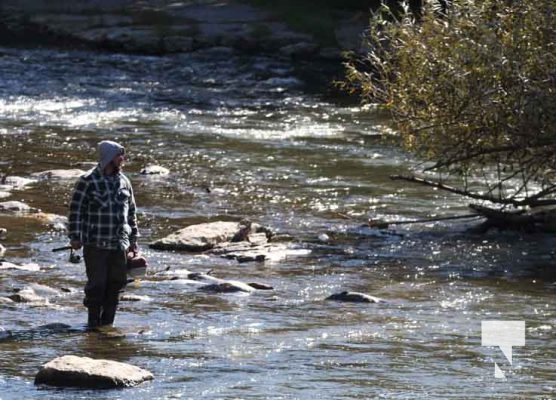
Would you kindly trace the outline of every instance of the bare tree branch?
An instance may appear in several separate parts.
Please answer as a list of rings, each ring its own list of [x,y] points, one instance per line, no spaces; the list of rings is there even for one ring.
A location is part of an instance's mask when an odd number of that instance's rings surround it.
[[[517,207],[529,206],[534,207],[552,205],[556,205],[556,199],[551,199],[541,200],[541,198],[551,194],[556,193],[556,186],[552,186],[531,196],[527,197],[522,200],[518,200],[514,198],[504,198],[488,195],[483,195],[466,190],[463,190],[437,182],[413,176],[393,175],[389,176],[393,180],[402,180],[427,186],[432,187],[478,200],[487,201],[497,204],[510,205]]]

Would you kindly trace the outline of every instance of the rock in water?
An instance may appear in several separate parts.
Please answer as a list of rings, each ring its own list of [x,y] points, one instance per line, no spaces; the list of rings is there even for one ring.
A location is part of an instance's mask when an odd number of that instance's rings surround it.
[[[34,173],[31,175],[39,179],[44,180],[50,179],[55,180],[72,179],[76,179],[83,175],[86,171],[79,169],[56,169],[54,170],[50,170]]]
[[[6,201],[0,203],[0,212],[26,213],[36,213],[40,211],[39,210],[19,201]]]
[[[352,292],[344,291],[342,292],[333,294],[327,297],[325,300],[330,300],[348,302],[374,303],[379,303],[384,301],[379,298],[362,293],[356,292]]]
[[[236,222],[229,222],[218,221],[202,224],[192,225],[182,229],[164,238],[158,240],[148,245],[152,248],[158,250],[170,250],[200,252],[205,251],[213,248],[216,244],[229,241],[238,230],[239,224]]]
[[[228,293],[243,292],[248,293],[254,291],[254,288],[242,282],[234,281],[225,281],[217,283],[209,284],[201,287],[197,290],[208,292],[217,293]]]
[[[274,288],[270,285],[262,283],[256,282],[251,282],[246,284],[249,285],[249,286],[255,288],[253,289],[262,290],[273,290]]]
[[[167,175],[171,172],[166,168],[161,166],[155,165],[146,165],[140,172],[140,174],[145,175]]]
[[[47,385],[61,387],[73,387],[99,389],[120,388],[135,386],[147,380],[152,380],[153,376],[150,372],[135,366],[125,363],[101,359],[94,359],[86,357],[80,357],[72,355],[66,355],[52,360],[41,367],[35,378],[35,385]]]

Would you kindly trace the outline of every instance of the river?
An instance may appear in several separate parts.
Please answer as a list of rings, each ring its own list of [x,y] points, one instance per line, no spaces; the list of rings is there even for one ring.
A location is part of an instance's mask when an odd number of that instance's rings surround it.
[[[68,244],[64,234],[24,218],[0,215],[0,224],[8,228],[6,260],[16,263],[36,262],[41,271],[1,271],[0,297],[32,284],[69,289],[69,293],[51,297],[45,306],[1,304],[0,331],[26,331],[56,321],[78,328],[76,332],[26,335],[0,341],[0,399],[10,399],[315,399],[459,399],[504,398],[545,399],[556,397],[556,348],[554,344],[556,276],[555,237],[492,232],[480,235],[467,232],[472,222],[456,221],[401,225],[383,232],[363,226],[369,218],[396,220],[467,214],[466,199],[389,180],[392,173],[405,173],[419,162],[383,140],[389,133],[387,120],[366,109],[332,102],[307,90],[288,62],[266,57],[243,57],[223,50],[157,57],[82,52],[1,48],[0,53],[0,166],[3,174],[27,177],[42,170],[75,168],[81,162],[95,160],[96,143],[106,138],[124,143],[129,154],[125,168],[135,187],[141,234],[140,245],[150,264],[149,275],[164,270],[212,271],[218,277],[268,283],[276,289],[247,295],[201,293],[178,281],[143,280],[128,286],[127,292],[144,297],[143,301],[123,302],[115,323],[127,336],[110,340],[82,331],[85,318],[81,292],[84,281],[84,264],[68,263],[67,254],[50,252],[52,248]],[[212,256],[150,250],[147,243],[193,223],[248,218],[290,237],[304,253],[273,261],[242,263]],[[65,353],[123,361],[150,370],[156,379],[134,388],[108,391],[44,389],[32,385],[39,366]],[[65,215],[73,181],[42,180],[2,200],[21,200],[46,212]],[[482,320],[525,321],[525,345],[513,347],[512,365],[497,347],[481,345]],[[344,290],[362,291],[386,300],[379,304],[336,303],[323,300],[327,295]],[[144,176],[138,172],[149,163],[169,168],[169,176]],[[495,361],[507,379],[494,377]]]

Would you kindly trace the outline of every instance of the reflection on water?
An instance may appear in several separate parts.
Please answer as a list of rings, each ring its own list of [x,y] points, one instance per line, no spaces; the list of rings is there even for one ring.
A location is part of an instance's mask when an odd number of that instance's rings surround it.
[[[412,159],[380,141],[383,120],[356,107],[335,105],[305,93],[288,62],[262,57],[247,58],[201,53],[186,56],[156,57],[2,49],[0,88],[0,173],[24,177],[44,170],[79,167],[83,161],[94,161],[96,143],[105,137],[121,141],[129,150],[126,168],[134,184],[139,207],[143,249],[150,263],[150,278],[129,286],[127,291],[145,298],[140,302],[124,302],[116,322],[126,337],[109,339],[81,331],[85,316],[82,304],[83,265],[69,263],[66,254],[49,251],[67,243],[64,235],[42,220],[0,215],[0,225],[8,228],[6,259],[17,263],[36,262],[43,268],[39,271],[0,271],[0,297],[36,283],[69,291],[49,293],[47,304],[0,304],[0,388],[12,398],[213,398],[408,398],[551,398],[556,390],[554,335],[555,241],[551,236],[523,237],[517,234],[470,235],[465,222],[397,226],[395,231],[380,232],[363,226],[369,217],[391,220],[468,213],[460,198],[389,181],[389,175],[409,169]],[[277,261],[242,264],[223,259],[149,250],[146,243],[191,223],[249,218],[291,237],[310,253]],[[40,364],[64,354],[104,357],[137,365],[154,372],[155,381],[124,392],[37,390],[31,383]],[[212,270],[218,277],[268,283],[276,290],[245,295],[213,295],[200,292],[182,280],[162,281],[156,272],[178,273],[182,269],[201,272]],[[483,319],[526,320],[526,346],[514,349],[514,366],[500,359],[497,349],[481,347],[480,328]],[[13,189],[8,200],[20,200],[49,213],[65,215],[72,180],[41,180],[28,186]],[[382,304],[344,304],[323,301],[330,293],[345,290],[361,291],[387,300]],[[63,322],[78,330],[7,338],[6,331],[27,332],[51,322]],[[138,173],[147,163],[170,169],[170,176],[143,176]],[[496,381],[493,372],[495,359],[507,375],[507,382]]]

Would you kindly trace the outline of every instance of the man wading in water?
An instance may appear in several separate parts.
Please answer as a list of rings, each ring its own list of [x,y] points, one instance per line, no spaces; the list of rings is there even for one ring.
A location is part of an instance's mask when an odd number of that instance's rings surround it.
[[[80,177],[75,186],[70,204],[69,223],[69,235],[71,247],[76,250],[83,248],[87,279],[84,304],[88,309],[88,328],[94,328],[100,326],[113,324],[119,299],[119,293],[125,287],[127,280],[127,272],[126,265],[128,252],[137,252],[136,242],[138,234],[136,218],[136,206],[130,181],[121,171],[125,153],[124,147],[112,141],[101,141],[98,148],[99,158],[98,165]]]

